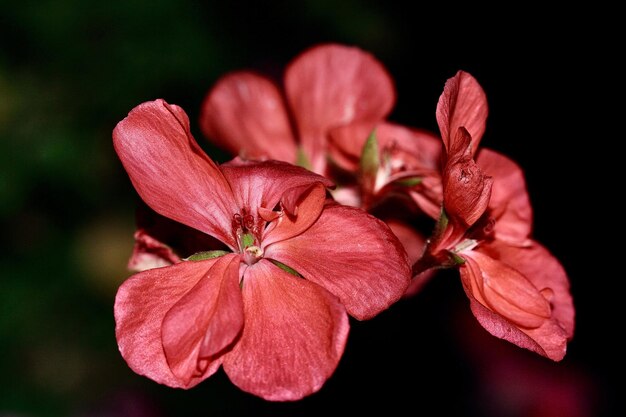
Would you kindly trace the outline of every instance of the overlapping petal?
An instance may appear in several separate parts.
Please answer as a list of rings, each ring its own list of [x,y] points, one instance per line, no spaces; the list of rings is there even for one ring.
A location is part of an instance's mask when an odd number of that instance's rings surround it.
[[[464,281],[471,281],[472,296],[484,305],[519,327],[530,328],[538,327],[551,316],[550,303],[532,283],[518,271],[503,263],[477,251],[468,251],[461,255],[467,263],[461,267],[461,276]]]
[[[493,335],[556,361],[562,360],[566,352],[567,332],[553,317],[548,297],[553,293],[537,287],[518,271],[500,261],[495,260],[486,255],[472,250],[471,255],[465,254],[466,263],[461,269],[462,282],[473,313],[481,325]],[[485,277],[492,283],[498,282],[498,288],[485,288]]]
[[[172,306],[163,319],[161,330],[164,351],[172,373],[187,384],[203,370],[198,368],[203,365],[202,360],[208,365],[234,341],[241,331],[243,324],[243,303],[239,283],[239,275],[240,255],[230,254],[218,258],[202,278],[182,297]]]
[[[389,113],[395,102],[395,94],[393,81],[381,63],[370,54],[358,48],[334,44],[326,44],[307,50],[290,63],[285,73],[285,86],[287,98],[298,130],[301,145],[305,153],[309,158],[314,172],[322,172],[325,166],[326,136],[329,130],[335,127],[355,122],[368,122],[371,128]]]
[[[324,208],[324,204],[326,200],[326,188],[319,182],[304,189],[300,188],[296,189],[297,193],[297,197],[293,203],[295,209],[293,214],[286,212],[264,232],[263,245],[267,247],[273,243],[288,239],[298,235],[305,231],[318,219]]]
[[[541,290],[548,289],[552,292],[549,299],[552,309],[552,317],[558,324],[564,328],[568,339],[571,339],[574,333],[575,321],[575,310],[571,293],[569,280],[565,270],[556,257],[538,242],[533,241],[528,247],[521,248],[498,242],[488,245],[488,253],[495,258],[509,265],[519,271],[533,283],[535,287]]]
[[[116,334],[119,350],[131,369],[138,374],[147,376],[157,382],[171,387],[190,388],[213,374],[219,367],[219,362],[214,362],[199,376],[184,381],[175,375],[168,364],[163,347],[161,328],[164,319],[169,310],[203,278],[217,261],[213,259],[199,262],[183,262],[167,267],[151,269],[134,275],[125,281],[118,290],[115,301],[114,311],[116,326]]]
[[[483,149],[478,153],[477,164],[485,174],[493,178],[489,204],[490,214],[495,220],[494,229],[498,240],[506,241],[512,244],[523,245],[527,243],[532,229],[532,210],[523,173],[520,167],[510,159],[494,151],[487,149]]]
[[[245,322],[242,335],[232,351],[225,355],[223,366],[231,381],[241,389],[268,400],[281,401],[297,400],[319,390],[334,371],[343,353],[349,329],[348,315],[338,298],[316,284],[289,274],[266,260],[262,260],[246,270],[242,288],[244,303]]]
[[[442,175],[443,195],[443,203],[446,213],[454,223],[460,223],[466,227],[473,225],[483,214],[488,207],[491,193],[492,179],[484,174],[472,158],[467,156],[463,149],[469,144],[470,138],[468,132],[463,128],[459,128],[456,141],[451,143],[450,154]]]
[[[265,256],[290,266],[307,279],[320,285],[339,297],[350,315],[360,320],[369,319],[388,307],[402,296],[410,282],[411,271],[406,252],[398,240],[386,224],[360,209],[337,205],[327,205],[320,217],[306,232],[287,240],[268,246],[265,251]]]
[[[180,107],[167,104],[163,99],[144,103],[136,107],[115,128],[113,134],[114,147],[135,188],[143,200],[153,209],[160,214],[213,236],[234,248],[235,243],[231,231],[231,215],[236,212],[235,200],[229,185],[217,166],[200,148],[191,135],[187,116]]]
[[[473,76],[464,71],[458,71],[455,76],[447,80],[437,105],[436,116],[445,149],[450,149],[450,144],[459,128],[463,127],[468,131],[472,140],[471,147],[471,155],[473,156],[485,131],[488,109],[486,96],[481,86]]]
[[[224,164],[220,167],[230,184],[240,206],[249,208],[262,207],[273,211],[287,190],[302,187],[306,188],[316,183],[320,183],[327,187],[332,187],[333,183],[328,179],[297,166],[283,162],[276,161],[248,162],[237,159],[231,162]]]
[[[247,159],[273,159],[296,163],[296,143],[291,128],[287,109],[280,91],[277,86],[264,77],[250,72],[241,71],[229,74],[220,79],[207,95],[202,106],[200,124],[203,133],[219,146],[235,155],[239,155]]]

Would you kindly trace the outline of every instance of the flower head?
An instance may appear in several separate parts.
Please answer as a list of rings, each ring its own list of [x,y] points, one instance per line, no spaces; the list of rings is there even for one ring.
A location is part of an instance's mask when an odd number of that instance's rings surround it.
[[[190,388],[213,374],[221,365],[234,384],[244,390],[269,400],[295,400],[317,391],[335,369],[344,349],[349,327],[348,314],[358,319],[371,318],[400,298],[409,283],[410,271],[406,253],[397,239],[384,223],[359,209],[339,205],[327,199],[326,194],[330,181],[305,169],[277,161],[246,162],[238,159],[219,166],[204,153],[190,134],[188,117],[180,107],[158,100],[138,105],[115,129],[113,135],[115,149],[139,195],[157,213],[221,241],[224,250],[201,251],[184,260],[172,259],[170,265],[137,273],[122,284],[115,300],[116,335],[121,354],[134,371],[171,387]]]
[[[486,115],[484,95],[477,93],[475,80],[467,73],[460,71],[447,82],[438,104],[437,115],[445,151],[442,176],[443,198],[443,210],[435,235],[428,245],[425,257],[414,266],[417,273],[426,265],[459,266],[462,282],[473,313],[483,327],[496,336],[557,361],[564,357],[568,340],[574,335],[574,312],[567,275],[555,257],[546,249],[530,237],[532,222],[531,208],[522,171],[513,161],[493,151],[482,149],[475,158]]]

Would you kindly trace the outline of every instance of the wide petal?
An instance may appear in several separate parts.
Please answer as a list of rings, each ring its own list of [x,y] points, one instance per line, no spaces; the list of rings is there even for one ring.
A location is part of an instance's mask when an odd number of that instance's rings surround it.
[[[569,280],[566,272],[556,257],[549,252],[545,247],[533,240],[530,245],[522,248],[509,245],[499,242],[495,242],[484,248],[489,255],[503,262],[519,271],[540,290],[549,289],[551,293],[550,302],[552,309],[552,318],[565,329],[568,339],[573,337],[575,325],[575,310],[571,293]]]
[[[259,162],[235,160],[221,166],[222,171],[232,186],[233,191],[240,207],[250,210],[256,210],[261,207],[268,210],[273,210],[287,190],[306,188],[319,182],[326,187],[332,187],[333,183],[329,180],[300,167],[279,161],[265,161]]]
[[[314,224],[303,233],[290,239],[279,242],[266,248],[265,257],[277,260],[293,268],[305,278],[322,286],[340,298],[350,315],[360,320],[369,319],[387,308],[401,297],[410,283],[411,271],[406,252],[401,243],[385,223],[358,208],[336,205],[328,205]]]
[[[243,390],[272,401],[290,401],[300,399],[319,390],[334,371],[343,353],[349,329],[349,322],[345,309],[336,297],[317,285],[288,273],[269,262],[262,260],[246,270],[242,289],[244,300],[245,324],[241,337],[231,352],[224,356],[224,369],[233,383]]]
[[[296,144],[283,98],[278,88],[269,79],[253,73],[240,71],[232,73],[221,78],[206,96],[201,109],[200,124],[203,133],[219,146],[235,155],[239,155],[247,159],[275,159],[292,163],[296,163]]]
[[[120,352],[132,370],[157,382],[176,388],[189,388],[207,378],[219,368],[219,362],[215,362],[208,367],[201,376],[192,378],[189,382],[182,380],[172,372],[167,362],[163,348],[161,330],[164,317],[171,308],[202,279],[217,261],[216,259],[197,262],[183,262],[167,267],[151,269],[134,275],[124,282],[119,288],[115,299],[114,312],[116,326],[115,331]]]
[[[522,169],[510,159],[494,151],[484,148],[478,153],[477,163],[483,172],[493,178],[489,208],[495,220],[494,228],[497,239],[520,245],[525,244],[531,232],[532,224],[532,210]]]
[[[369,123],[371,128],[389,113],[395,102],[395,94],[393,82],[383,65],[370,54],[358,48],[332,44],[326,44],[307,50],[291,62],[285,73],[285,85],[287,98],[297,126],[302,148],[309,159],[315,172],[323,173],[326,161],[325,156],[328,129],[358,121]]]
[[[470,306],[474,315],[482,326],[493,335],[559,362],[564,356],[566,351],[567,335],[565,329],[549,316],[545,317],[546,306],[545,291],[533,290],[520,279],[520,273],[502,263],[496,267],[497,262],[487,256],[473,251],[471,256],[463,255],[466,262],[460,269],[463,285],[470,302]],[[485,287],[485,279],[489,280],[490,284],[499,279],[504,280],[498,289]],[[493,276],[497,272],[499,276]]]
[[[232,215],[236,212],[235,200],[229,185],[217,166],[200,148],[191,135],[187,116],[180,107],[167,104],[163,99],[144,103],[133,109],[124,120],[118,123],[113,132],[114,147],[139,195],[153,209],[160,214],[213,236],[235,248],[235,242],[231,232]]]
[[[464,127],[469,133],[472,139],[471,150],[473,155],[476,151],[485,130],[488,111],[486,96],[482,88],[475,78],[465,71],[458,71],[455,76],[447,80],[437,105],[436,116],[445,149],[450,149],[450,142],[460,127]]]
[[[232,344],[241,331],[243,324],[243,305],[239,282],[240,255],[232,254],[220,257],[194,286],[172,306],[163,319],[161,330],[164,351],[172,373],[187,384],[202,371],[202,367],[208,365],[219,355]]]
[[[461,127],[458,132],[456,143],[452,145],[451,151],[455,152],[446,164],[442,178],[444,208],[451,221],[460,223],[464,226],[468,227],[474,224],[483,214],[487,208],[490,200],[492,179],[484,174],[474,160],[469,157],[461,156],[455,151],[462,138],[463,142],[467,143],[469,139],[468,132]],[[457,149],[463,149],[460,145]]]

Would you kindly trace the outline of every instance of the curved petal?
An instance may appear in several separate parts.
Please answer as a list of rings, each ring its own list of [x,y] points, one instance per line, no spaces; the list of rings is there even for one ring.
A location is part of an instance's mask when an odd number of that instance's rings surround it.
[[[202,279],[218,259],[196,262],[183,262],[167,267],[152,269],[133,275],[120,286],[115,299],[114,312],[116,326],[115,331],[120,352],[132,370],[157,382],[175,388],[190,388],[207,378],[219,368],[219,362],[212,363],[202,376],[193,378],[189,381],[184,381],[173,374],[167,362],[163,348],[161,330],[164,317],[171,308]]]
[[[316,183],[321,183],[327,187],[332,187],[333,183],[329,180],[300,167],[286,163],[277,161],[247,162],[237,159],[220,167],[231,185],[240,207],[250,210],[257,210],[261,207],[272,211],[280,201],[286,190],[310,186]]]
[[[168,266],[181,261],[180,257],[177,256],[170,247],[151,236],[144,229],[139,229],[134,234],[135,243],[131,257],[128,263],[128,269],[137,272],[159,267]]]
[[[349,330],[349,322],[345,309],[336,297],[317,285],[289,274],[266,260],[261,260],[246,270],[242,290],[244,299],[245,323],[241,337],[231,352],[224,356],[224,369],[233,383],[243,390],[272,401],[293,401],[318,391],[334,371],[343,353]]]
[[[562,360],[566,352],[566,339],[565,332],[562,328],[552,321],[546,321],[539,328],[523,330],[515,326],[501,316],[488,309],[471,295],[471,291],[466,288],[465,291],[470,301],[470,307],[473,314],[481,325],[484,328],[492,335],[555,361]]]
[[[285,73],[285,86],[287,98],[297,126],[302,148],[309,159],[315,172],[322,173],[325,166],[326,136],[331,128],[359,121],[370,123],[370,129],[390,112],[395,102],[395,94],[393,82],[383,65],[370,54],[358,48],[334,44],[326,44],[307,50],[291,62]]]
[[[511,308],[503,304],[497,305],[498,312],[492,307],[501,301],[489,296],[485,298],[485,290],[479,290],[481,277],[491,274],[485,271],[492,268],[482,261],[479,267],[473,258],[488,258],[487,256],[474,252],[471,259],[463,253],[466,262],[460,269],[463,286],[470,301],[470,306],[474,315],[482,326],[493,335],[508,341],[520,347],[528,349],[556,361],[560,360],[565,356],[567,338],[566,331],[555,320],[548,318],[540,320],[540,316],[533,313],[524,317],[520,315],[517,307]],[[521,322],[534,325],[532,327],[522,327],[514,322]],[[512,290],[518,295],[524,295],[524,291],[519,291],[519,287]],[[538,296],[543,298],[544,292],[537,292]],[[486,298],[490,298],[491,306],[487,303]],[[523,303],[522,299],[517,301],[518,305]],[[514,271],[511,267],[507,269]],[[506,309],[506,314],[502,314]]]
[[[272,244],[295,236],[300,234],[310,227],[318,218],[323,210],[326,197],[326,189],[320,182],[303,189],[300,187],[296,189],[297,193],[292,204],[294,208],[290,214],[286,212],[269,227],[265,231],[263,239],[263,246],[266,247]],[[287,194],[291,190],[287,190]]]
[[[468,73],[463,71],[458,71],[455,76],[447,80],[437,105],[436,116],[443,142],[446,149],[450,149],[450,142],[460,127],[464,127],[469,133],[472,139],[471,150],[471,156],[475,153],[485,131],[488,109],[486,95],[476,79]]]
[[[201,109],[200,126],[204,134],[219,146],[235,155],[239,155],[247,159],[275,159],[292,163],[296,163],[296,145],[285,104],[278,88],[269,80],[254,73],[241,71],[229,74],[219,80],[206,96]]]
[[[477,164],[485,174],[493,177],[489,207],[492,215],[496,221],[494,227],[497,239],[521,245],[527,241],[531,232],[532,224],[532,210],[527,191],[523,172],[519,166],[510,159],[494,151],[482,148],[478,155]]]
[[[550,300],[552,311],[552,318],[565,329],[568,339],[573,338],[575,323],[575,310],[571,293],[569,280],[566,272],[557,259],[547,249],[533,240],[530,246],[521,248],[499,243],[490,244],[486,249],[490,255],[518,270],[533,283],[535,287],[541,290],[550,289],[552,293]]]
[[[113,140],[115,149],[139,195],[150,207],[160,214],[213,236],[233,247],[237,246],[231,232],[231,220],[236,208],[232,192],[226,180],[216,165],[200,148],[190,134],[188,117],[180,107],[167,104],[163,99],[144,103],[134,108],[125,119],[118,123],[113,132]]]
[[[473,225],[483,214],[487,208],[490,200],[492,182],[492,178],[484,175],[476,163],[470,158],[458,156],[454,153],[445,166],[442,178],[443,194],[443,205],[450,219],[460,223],[466,227]],[[459,128],[457,143],[463,142],[468,143],[469,139],[468,133],[465,129]],[[454,143],[451,149],[456,149],[458,144]]]
[[[401,243],[385,223],[357,208],[337,205],[327,205],[317,221],[303,233],[290,239],[279,242],[266,248],[265,257],[277,260],[291,267],[307,279],[320,285],[339,297],[350,315],[360,320],[369,319],[387,308],[402,296],[410,282],[411,270],[406,252]]]
[[[243,303],[239,283],[240,255],[231,254],[220,257],[194,286],[172,306],[163,319],[161,330],[164,352],[172,373],[187,384],[198,375],[199,366],[209,364],[232,343],[240,333],[243,326]]]
[[[507,265],[484,254],[476,251],[467,251],[459,254],[467,261],[460,269],[462,278],[466,280],[470,280],[474,298],[481,302],[487,307],[506,318],[515,325],[526,328],[534,328],[538,327],[551,316],[551,310],[549,302],[535,286],[525,277],[521,273]]]

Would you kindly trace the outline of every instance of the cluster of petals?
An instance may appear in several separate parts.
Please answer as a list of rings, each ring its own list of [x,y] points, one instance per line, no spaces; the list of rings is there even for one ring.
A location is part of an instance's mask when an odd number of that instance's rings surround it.
[[[470,73],[460,71],[447,81],[436,108],[439,135],[425,130],[396,124],[386,119],[395,102],[394,84],[382,64],[366,52],[354,47],[327,43],[303,52],[286,67],[282,89],[268,79],[251,72],[239,71],[226,75],[207,93],[201,116],[202,131],[210,140],[236,154],[254,158],[271,158],[303,163],[337,183],[333,196],[337,201],[365,209],[387,222],[406,248],[417,276],[407,291],[412,294],[420,290],[438,267],[458,267],[473,313],[484,328],[493,335],[557,361],[563,358],[574,329],[574,309],[566,273],[556,258],[531,236],[532,211],[522,170],[514,161],[492,150],[478,148],[485,130],[488,110],[485,92]],[[421,214],[438,221],[433,234],[415,227]]]
[[[127,279],[118,290],[115,302],[116,337],[121,354],[133,370],[169,387],[191,388],[222,367],[232,382],[243,390],[269,400],[297,400],[318,390],[334,371],[344,350],[349,329],[348,315],[360,320],[371,318],[398,300],[409,285],[411,269],[403,246],[385,223],[361,209],[338,204],[326,196],[333,184],[327,179],[298,166],[278,161],[244,161],[238,158],[219,166],[204,153],[191,135],[188,117],[180,107],[158,100],[138,105],[113,131],[114,147],[139,196],[156,214],[185,228],[185,237],[194,231],[196,248],[206,243],[206,248],[184,259],[142,229],[136,235],[138,246],[132,259],[138,269],[144,269]]]
[[[141,210],[129,268],[137,272],[120,286],[115,303],[116,336],[121,354],[134,371],[170,387],[191,388],[222,368],[235,386],[268,400],[296,400],[319,390],[335,369],[343,353],[349,330],[348,315],[362,321],[373,317],[403,297],[421,290],[439,268],[457,268],[474,317],[490,334],[555,361],[561,361],[574,332],[574,308],[566,272],[557,259],[532,236],[532,211],[523,172],[514,161],[492,150],[478,147],[486,129],[488,110],[485,93],[475,78],[463,70],[447,80],[435,110],[439,134],[395,123],[387,119],[395,103],[395,85],[383,65],[370,54],[355,47],[327,43],[305,51],[287,65],[281,85],[253,71],[237,71],[223,76],[208,93],[201,108],[200,127],[206,137],[236,157],[220,166],[208,157],[191,135],[188,117],[180,107],[158,100],[138,105],[113,131],[114,147],[145,207]]]

